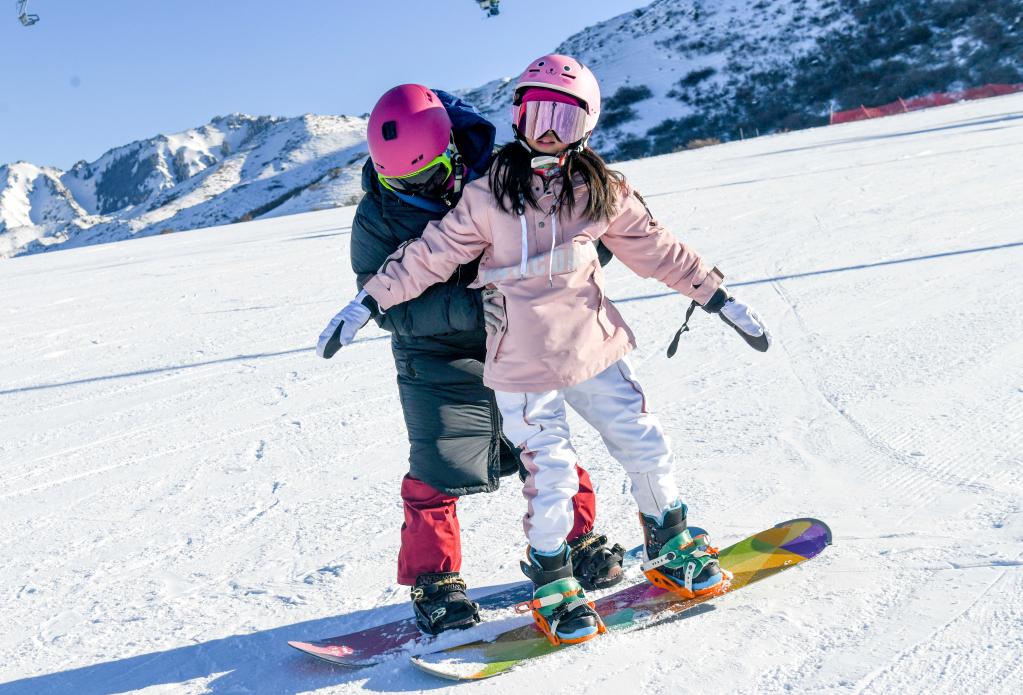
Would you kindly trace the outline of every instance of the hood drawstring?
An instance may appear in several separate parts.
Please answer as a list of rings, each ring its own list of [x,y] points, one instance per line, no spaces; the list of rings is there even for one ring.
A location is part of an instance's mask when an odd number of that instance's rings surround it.
[[[520,198],[520,204],[523,208],[523,213],[519,216],[521,224],[521,253],[519,274],[521,279],[526,276],[528,261],[528,224],[524,212],[524,200]]]
[[[557,229],[556,222],[558,214],[558,207],[556,202],[551,211],[551,243],[549,256],[548,275],[549,287],[553,287],[553,254],[556,243],[556,235]]]

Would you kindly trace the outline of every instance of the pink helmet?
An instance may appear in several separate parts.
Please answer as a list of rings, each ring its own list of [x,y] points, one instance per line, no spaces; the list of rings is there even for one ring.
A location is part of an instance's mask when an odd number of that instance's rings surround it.
[[[449,146],[452,128],[452,122],[438,96],[425,86],[414,84],[404,84],[395,87],[383,94],[373,109],[368,122],[368,144],[371,158],[378,173],[390,177],[402,176],[415,172],[443,153]]]
[[[516,122],[519,114],[518,107],[523,92],[530,87],[538,87],[550,89],[570,95],[582,102],[587,111],[585,127],[587,133],[591,132],[596,125],[600,114],[600,88],[595,76],[586,66],[571,57],[557,54],[548,54],[533,61],[525,70],[519,78],[515,88],[512,112],[512,123]]]

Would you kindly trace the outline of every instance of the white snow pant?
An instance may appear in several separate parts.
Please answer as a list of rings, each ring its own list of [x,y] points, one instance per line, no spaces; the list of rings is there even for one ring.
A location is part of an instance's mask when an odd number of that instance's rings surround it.
[[[670,444],[657,418],[646,410],[645,398],[628,361],[624,358],[602,372],[581,384],[552,391],[523,393],[495,391],[496,400],[502,415],[504,435],[522,450],[522,461],[528,474],[523,491],[529,506],[522,523],[530,546],[541,552],[558,550],[573,526],[574,516],[572,498],[578,490],[577,455],[571,444],[565,405],[569,405],[599,432],[610,454],[623,465],[631,480],[631,491],[641,513],[657,517],[678,499],[679,495],[674,477]]]

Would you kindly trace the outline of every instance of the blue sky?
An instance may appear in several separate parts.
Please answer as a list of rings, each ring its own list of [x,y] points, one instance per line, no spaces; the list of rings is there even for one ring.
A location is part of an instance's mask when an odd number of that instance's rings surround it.
[[[25,29],[17,20],[13,0],[0,4],[0,118],[0,164],[23,160],[66,169],[79,159],[93,160],[109,148],[138,139],[201,125],[214,116],[234,112],[291,116],[304,113],[363,114],[384,90],[402,81],[453,89],[477,86],[494,78],[515,74],[532,58],[549,50],[580,29],[645,4],[650,0],[502,0],[500,17],[487,19],[472,0],[278,0],[29,0],[28,10],[41,16],[39,24]]]

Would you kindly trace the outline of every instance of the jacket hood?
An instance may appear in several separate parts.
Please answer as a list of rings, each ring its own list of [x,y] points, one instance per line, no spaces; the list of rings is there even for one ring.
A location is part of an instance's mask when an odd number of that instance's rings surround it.
[[[486,174],[491,162],[496,138],[496,127],[481,115],[479,111],[472,105],[458,97],[443,91],[435,90],[452,121],[455,141],[464,162],[474,174],[469,177],[475,179]]]

